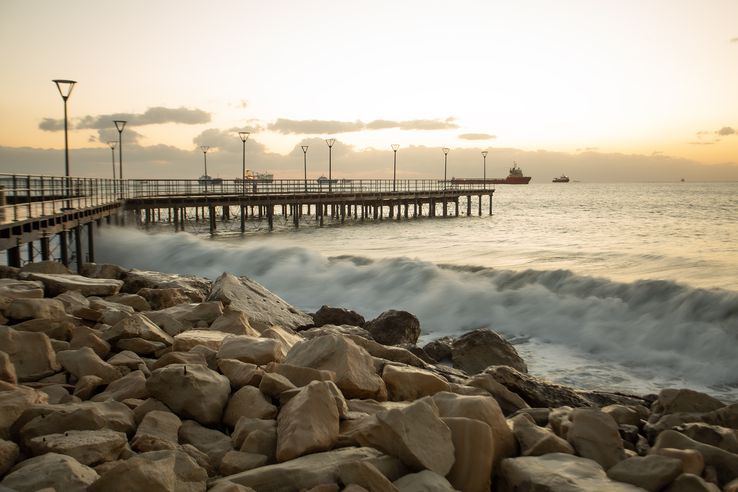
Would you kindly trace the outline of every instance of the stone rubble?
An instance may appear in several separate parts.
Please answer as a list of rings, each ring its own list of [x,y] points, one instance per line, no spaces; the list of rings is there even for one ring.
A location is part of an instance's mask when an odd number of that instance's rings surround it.
[[[525,362],[503,336],[486,328],[416,346],[422,328],[411,313],[389,309],[368,323],[362,315],[347,308],[324,306],[313,316],[298,310],[251,279],[225,273],[212,282],[202,278],[123,269],[114,265],[84,264],[83,277],[48,263],[3,271],[0,281],[0,490],[180,491],[524,491],[738,491],[738,407],[693,390],[672,387],[650,397],[580,390],[547,382],[528,374]]]

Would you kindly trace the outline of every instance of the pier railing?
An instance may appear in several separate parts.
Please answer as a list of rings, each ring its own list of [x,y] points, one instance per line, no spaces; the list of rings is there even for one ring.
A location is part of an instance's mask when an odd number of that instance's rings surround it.
[[[438,192],[444,190],[467,191],[494,190],[494,184],[460,184],[449,181],[426,179],[403,179],[394,181],[390,179],[281,179],[277,180],[251,179],[242,180],[234,179],[179,179],[115,180],[111,179],[33,175],[0,174],[0,223],[5,223],[35,218],[112,203],[130,198],[200,196],[224,197],[266,195],[357,194],[376,194]]]

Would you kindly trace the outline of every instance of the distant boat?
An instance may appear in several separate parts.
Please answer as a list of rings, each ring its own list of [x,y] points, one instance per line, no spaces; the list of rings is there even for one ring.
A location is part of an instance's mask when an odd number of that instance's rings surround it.
[[[275,176],[271,173],[261,172],[255,172],[250,169],[246,169],[244,174],[243,179],[236,178],[233,182],[239,183],[244,180],[251,182],[254,181],[259,181],[272,182]]]
[[[317,178],[317,182],[320,184],[326,184],[330,183],[334,184],[338,182],[338,180],[334,179],[329,180],[328,178],[324,176],[319,176],[321,177]]]
[[[207,175],[203,175],[198,179],[198,183],[202,186],[209,185],[207,184],[217,185],[222,184],[223,181],[222,178],[213,178]]]
[[[505,178],[490,178],[486,179],[474,178],[451,178],[451,184],[453,185],[457,184],[461,185],[484,184],[528,184],[532,178],[529,176],[524,176],[522,170],[515,161],[513,167],[509,169],[509,175]]]
[[[553,178],[552,182],[557,183],[566,183],[570,181],[570,178],[564,174],[563,174],[559,177]]]

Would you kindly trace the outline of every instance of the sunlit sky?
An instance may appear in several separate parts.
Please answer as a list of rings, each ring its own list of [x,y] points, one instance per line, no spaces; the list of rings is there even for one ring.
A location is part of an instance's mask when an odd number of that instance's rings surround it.
[[[4,61],[0,77],[0,147],[7,151],[19,148],[62,149],[63,131],[42,129],[45,119],[59,120],[63,114],[62,100],[50,79],[67,78],[79,81],[69,100],[70,149],[98,149],[101,163],[111,155],[104,141],[118,135],[112,128],[112,115],[130,114],[129,136],[143,148],[158,146],[161,162],[177,159],[172,150],[192,152],[211,135],[235,139],[236,146],[222,150],[213,136],[213,151],[240,153],[239,128],[252,130],[250,152],[288,155],[304,140],[333,136],[356,152],[369,148],[386,150],[393,142],[408,147],[541,150],[574,155],[584,151],[613,154],[673,157],[707,165],[738,163],[738,3],[734,0],[663,0],[399,1],[197,1],[3,0],[0,4],[0,43]],[[80,128],[79,119],[110,121],[110,128]],[[162,121],[144,117],[150,108],[171,108]],[[9,158],[0,156],[0,172],[16,170]]]

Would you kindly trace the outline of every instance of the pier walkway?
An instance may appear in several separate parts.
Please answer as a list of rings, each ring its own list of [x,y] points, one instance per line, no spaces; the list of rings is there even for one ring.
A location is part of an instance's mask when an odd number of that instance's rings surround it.
[[[122,180],[0,174],[0,250],[7,250],[7,264],[16,267],[29,262],[56,259],[67,265],[74,259],[79,269],[84,261],[94,261],[94,224],[101,225],[103,220],[119,224],[132,223],[143,228],[158,226],[172,227],[174,231],[190,230],[194,232],[208,231],[213,235],[225,223],[232,231],[237,226],[243,234],[250,222],[264,223],[271,231],[276,220],[298,228],[302,224],[323,226],[326,220],[336,224],[351,220],[373,220],[445,217],[483,213],[483,202],[491,215],[494,186],[487,183],[461,184],[440,180],[290,180]]]

